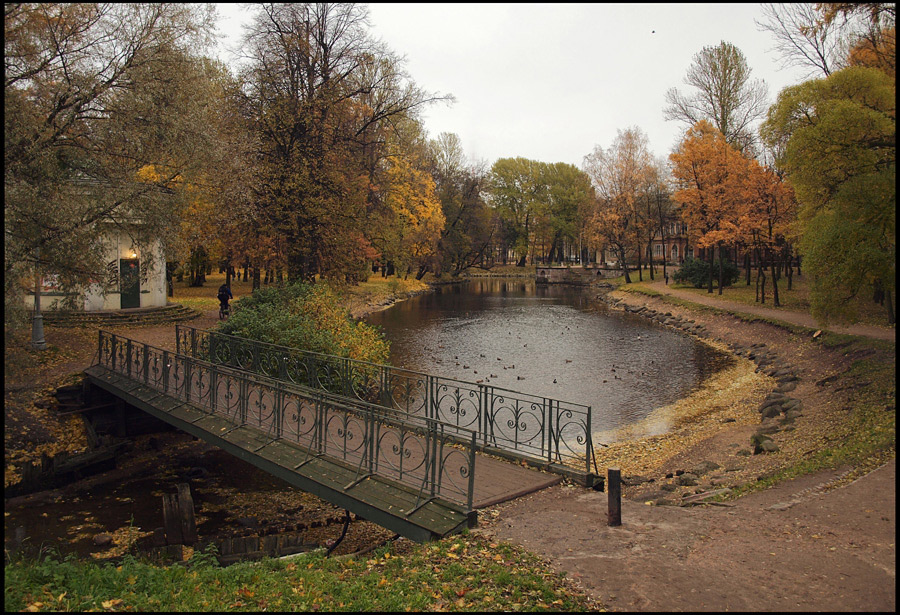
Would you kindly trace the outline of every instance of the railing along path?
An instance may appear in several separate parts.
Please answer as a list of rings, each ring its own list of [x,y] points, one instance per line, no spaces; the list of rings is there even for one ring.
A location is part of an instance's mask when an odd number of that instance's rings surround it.
[[[373,474],[418,490],[420,503],[408,515],[432,499],[438,498],[464,505],[468,511],[472,511],[476,438],[474,431],[449,426],[437,420],[419,418],[412,422],[402,413],[367,403],[339,398],[326,390],[303,387],[300,383],[266,378],[264,369],[254,373],[232,369],[224,359],[213,362],[202,360],[195,344],[174,353],[100,330],[98,365],[207,412],[228,419],[233,426],[219,437],[245,426],[266,433],[269,440],[254,453],[279,440],[297,444],[307,451],[294,470],[317,456],[323,455],[356,467],[356,479],[344,489],[349,489]]]
[[[589,476],[595,463],[591,431],[591,407],[518,392],[493,386],[456,380],[409,370],[255,341],[178,324],[176,328],[176,347],[178,353],[215,363],[253,372],[283,381],[333,393],[349,398],[397,410],[412,418],[440,421],[464,434],[474,430],[478,446],[495,448],[525,457],[582,469]]]

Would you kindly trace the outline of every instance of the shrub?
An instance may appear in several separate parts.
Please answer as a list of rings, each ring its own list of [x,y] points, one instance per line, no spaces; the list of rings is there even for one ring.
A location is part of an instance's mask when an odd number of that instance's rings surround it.
[[[709,276],[709,262],[702,260],[688,257],[678,270],[674,273],[673,281],[683,283],[689,283],[696,288],[702,288],[708,284]],[[740,271],[736,265],[728,261],[724,261],[723,268],[723,286],[730,286],[736,282],[740,276]],[[719,262],[717,259],[713,265],[713,278],[714,286],[718,286],[718,276]]]
[[[234,302],[232,314],[228,320],[219,324],[217,330],[222,333],[279,345],[377,363],[387,363],[389,355],[389,343],[378,328],[351,319],[340,298],[326,282],[314,284],[298,282],[293,284],[254,290],[252,295]]]

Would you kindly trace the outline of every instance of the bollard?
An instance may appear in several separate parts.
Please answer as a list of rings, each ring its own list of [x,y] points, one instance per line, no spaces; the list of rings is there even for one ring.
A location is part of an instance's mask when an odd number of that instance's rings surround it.
[[[621,526],[621,473],[619,468],[608,468],[607,473],[608,512],[608,526]]]

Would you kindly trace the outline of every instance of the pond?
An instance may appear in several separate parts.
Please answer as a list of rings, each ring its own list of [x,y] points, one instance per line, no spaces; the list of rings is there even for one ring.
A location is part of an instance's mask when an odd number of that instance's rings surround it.
[[[593,291],[562,285],[536,285],[533,280],[520,279],[482,278],[455,285],[440,286],[432,293],[418,296],[366,317],[366,322],[380,327],[391,344],[391,362],[395,366],[470,382],[482,381],[493,386],[591,406],[593,433],[607,432],[640,420],[656,409],[691,394],[705,378],[730,363],[728,356],[686,335],[631,314],[611,310],[592,296]]]

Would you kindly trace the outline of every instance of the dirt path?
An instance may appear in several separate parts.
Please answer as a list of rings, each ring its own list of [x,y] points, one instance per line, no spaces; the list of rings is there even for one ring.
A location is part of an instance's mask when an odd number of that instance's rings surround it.
[[[681,289],[676,289],[667,285],[661,278],[653,281],[646,281],[642,283],[649,286],[655,291],[689,301],[734,312],[747,313],[811,328],[821,328],[838,333],[857,335],[894,342],[896,338],[896,330],[891,328],[860,324],[846,326],[832,325],[822,327],[808,314],[790,311],[782,308],[769,308],[735,302],[720,298],[716,295],[700,294]]]
[[[718,506],[677,506],[681,499],[694,493],[746,483],[817,451],[846,422],[847,394],[835,376],[846,371],[854,358],[823,347],[812,339],[763,322],[745,322],[728,315],[699,312],[634,293],[613,292],[611,297],[634,309],[644,307],[704,324],[703,338],[722,344],[761,344],[800,377],[790,395],[802,402],[802,416],[772,434],[780,448],[776,453],[749,455],[748,439],[760,426],[759,402],[777,383],[772,378],[724,404],[673,428],[670,433],[603,450],[602,467],[622,466],[624,476],[640,472],[639,482],[625,485],[621,528],[606,527],[607,495],[560,485],[490,510],[479,530],[496,539],[513,541],[551,560],[558,569],[579,580],[592,595],[613,610],[630,611],[820,610],[893,611],[896,605],[895,574],[895,459],[852,482],[843,470],[814,473]],[[698,486],[680,486],[676,475],[705,462],[714,462],[720,468],[700,477]],[[766,316],[792,322],[791,313],[771,310]],[[739,305],[733,309],[749,313],[751,306]],[[695,301],[697,296],[686,292],[683,298]],[[712,298],[716,307],[732,307]],[[735,369],[741,373],[743,357]]]
[[[731,507],[710,506],[687,508],[623,501],[622,526],[607,527],[607,494],[558,486],[495,508],[493,518],[479,530],[494,538],[515,542],[553,561],[611,610],[636,611],[894,611],[896,604],[895,573],[895,460],[845,487],[824,493],[818,488],[839,473],[829,472],[803,477],[740,499]]]

